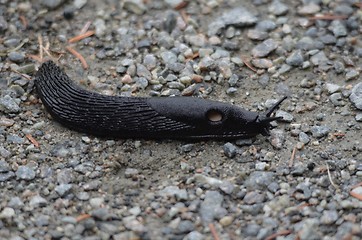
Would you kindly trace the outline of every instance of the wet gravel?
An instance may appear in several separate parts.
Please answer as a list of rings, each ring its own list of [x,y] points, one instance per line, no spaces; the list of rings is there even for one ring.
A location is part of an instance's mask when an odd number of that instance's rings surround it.
[[[214,232],[222,239],[272,239],[273,233],[279,239],[362,239],[362,142],[362,75],[361,3],[357,1],[293,1],[271,0],[229,1],[218,0],[204,1],[160,0],[150,1],[132,0],[103,2],[87,0],[48,0],[27,2],[2,0],[0,6],[0,186],[0,239],[182,239],[186,240],[215,239]],[[229,142],[219,141],[196,142],[161,140],[156,141],[101,139],[68,130],[53,121],[46,112],[33,88],[32,78],[39,66],[39,38],[44,46],[43,57],[55,59],[77,83],[88,89],[109,95],[166,97],[178,95],[200,97],[232,103],[254,111],[263,111],[285,95],[289,96],[276,114],[285,119],[276,123],[271,135]],[[71,44],[66,41],[78,34],[88,21],[95,35]],[[84,70],[79,60],[64,49],[70,45],[84,56],[91,68]]]

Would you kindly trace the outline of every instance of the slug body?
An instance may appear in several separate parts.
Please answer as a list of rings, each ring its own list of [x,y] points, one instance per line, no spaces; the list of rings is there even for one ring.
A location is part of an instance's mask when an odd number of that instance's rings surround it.
[[[63,125],[74,130],[98,136],[121,138],[168,139],[226,139],[249,138],[260,134],[267,135],[271,127],[270,122],[282,118],[278,117],[269,117],[286,97],[282,98],[271,108],[263,113],[252,112],[230,104],[191,97],[145,98],[137,97],[130,97],[108,96],[85,90],[74,84],[62,70],[52,62],[48,61],[41,66],[35,77],[35,84],[38,94],[47,110],[53,118]]]

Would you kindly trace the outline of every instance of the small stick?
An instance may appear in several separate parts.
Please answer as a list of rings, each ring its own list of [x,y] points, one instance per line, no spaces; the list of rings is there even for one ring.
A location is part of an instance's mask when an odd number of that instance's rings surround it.
[[[183,1],[181,2],[173,8],[176,10],[180,10],[186,7],[187,6],[189,2],[185,1]]]
[[[307,19],[312,20],[331,20],[346,19],[348,18],[348,16],[340,15],[319,15],[317,16],[310,17]]]
[[[272,240],[278,237],[279,236],[284,236],[288,235],[293,231],[289,230],[283,230],[281,231],[268,236],[268,237],[264,239],[266,240]]]
[[[16,51],[20,49],[25,43],[29,42],[29,39],[27,38],[25,38],[19,45],[14,48],[9,50],[3,51],[0,52],[0,56],[6,56],[8,53]]]
[[[326,164],[328,176],[331,184],[333,186],[337,189],[338,189],[338,187],[333,181],[330,173],[329,166],[330,165]]]
[[[352,186],[351,189],[353,189],[357,187],[362,186],[362,182],[361,182],[357,184]]]
[[[52,56],[50,52],[49,51],[49,47],[47,43],[47,46],[46,46],[42,48],[45,53],[50,57],[52,58]]]
[[[23,73],[21,73],[18,71],[14,69],[11,69],[10,71],[20,75],[30,81],[31,79],[32,78],[28,75]]]
[[[338,137],[344,137],[345,135],[345,133],[344,133],[336,132],[338,133],[333,133],[333,136]]]
[[[209,228],[214,239],[215,240],[220,240],[220,239],[213,223],[209,223]]]
[[[184,9],[181,9],[180,12],[182,18],[185,23],[187,24],[187,23],[189,19],[189,17]]]
[[[362,9],[362,2],[360,3],[354,3],[354,5]]]
[[[43,41],[41,35],[42,34],[38,34],[39,51],[39,57],[42,63],[43,57]]]
[[[362,201],[362,195],[358,193],[354,192],[353,193],[353,188],[350,192],[350,195],[355,198],[357,198],[357,199]]]
[[[88,65],[86,61],[83,56],[74,49],[72,47],[68,46],[67,45],[66,50],[67,50],[77,58],[81,61],[83,68],[86,69],[88,68]]]
[[[19,18],[23,25],[25,29],[28,27],[28,22],[26,18],[24,17],[26,16],[20,15]]]
[[[293,165],[295,157],[296,151],[297,150],[296,145],[293,149],[291,157],[289,163],[289,167],[290,169]]]
[[[90,214],[83,214],[79,215],[76,219],[77,223],[78,222],[82,221],[91,217]]]
[[[41,62],[41,60],[39,56],[30,54],[27,54],[28,57],[33,59],[38,62]]]
[[[87,21],[83,28],[81,30],[79,34],[81,35],[87,32],[91,24],[91,21]]]
[[[242,60],[248,68],[255,72],[257,72],[257,71],[250,63],[245,57],[242,57]]]
[[[68,40],[69,43],[74,43],[79,41],[83,39],[91,36],[95,34],[95,31],[91,30],[93,31],[88,31],[82,34],[76,36]]]
[[[27,139],[36,147],[39,148],[40,145],[39,144],[35,138],[30,134],[26,134]]]

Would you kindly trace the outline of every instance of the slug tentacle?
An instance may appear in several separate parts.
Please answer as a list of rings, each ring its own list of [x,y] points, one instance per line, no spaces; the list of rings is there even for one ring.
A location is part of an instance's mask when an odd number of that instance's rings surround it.
[[[267,134],[271,126],[269,122],[280,119],[279,117],[270,117],[272,113],[286,97],[282,98],[271,108],[264,113],[259,114],[225,103],[192,97],[149,98],[108,96],[86,90],[74,84],[68,76],[57,66],[49,60],[41,66],[35,77],[36,90],[44,105],[53,118],[65,126],[78,131],[98,136],[122,138],[153,138],[182,139],[225,139],[248,138],[260,134]]]

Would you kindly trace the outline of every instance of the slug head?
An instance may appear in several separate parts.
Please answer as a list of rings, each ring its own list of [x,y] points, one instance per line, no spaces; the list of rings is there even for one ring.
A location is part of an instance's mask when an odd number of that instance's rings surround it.
[[[180,130],[173,133],[169,131],[169,134],[175,134],[169,138],[183,138],[206,139],[212,138],[215,139],[227,139],[250,138],[259,134],[268,135],[271,128],[271,122],[282,118],[280,117],[271,117],[272,113],[285,99],[285,97],[280,100],[264,113],[248,111],[240,107],[225,103],[212,101],[190,97],[176,97],[166,99],[152,98],[147,101],[155,111],[170,119],[187,124],[189,128]]]
[[[282,117],[275,117],[271,116],[273,113],[287,97],[283,97],[270,108],[262,113],[253,112],[242,109],[235,107],[232,108],[231,115],[229,111],[228,119],[226,119],[224,124],[227,129],[232,131],[237,136],[241,138],[250,138],[255,136],[259,134],[266,136],[270,135],[270,129],[272,129],[271,121],[273,121],[282,119]]]
[[[285,96],[282,98],[273,105],[273,106],[263,113],[259,115],[260,116],[256,119],[256,123],[262,127],[261,130],[262,128],[261,134],[265,136],[269,136],[270,134],[270,129],[272,129],[272,125],[270,123],[273,121],[283,119],[282,117],[271,117],[271,115],[280,105],[287,97]]]

